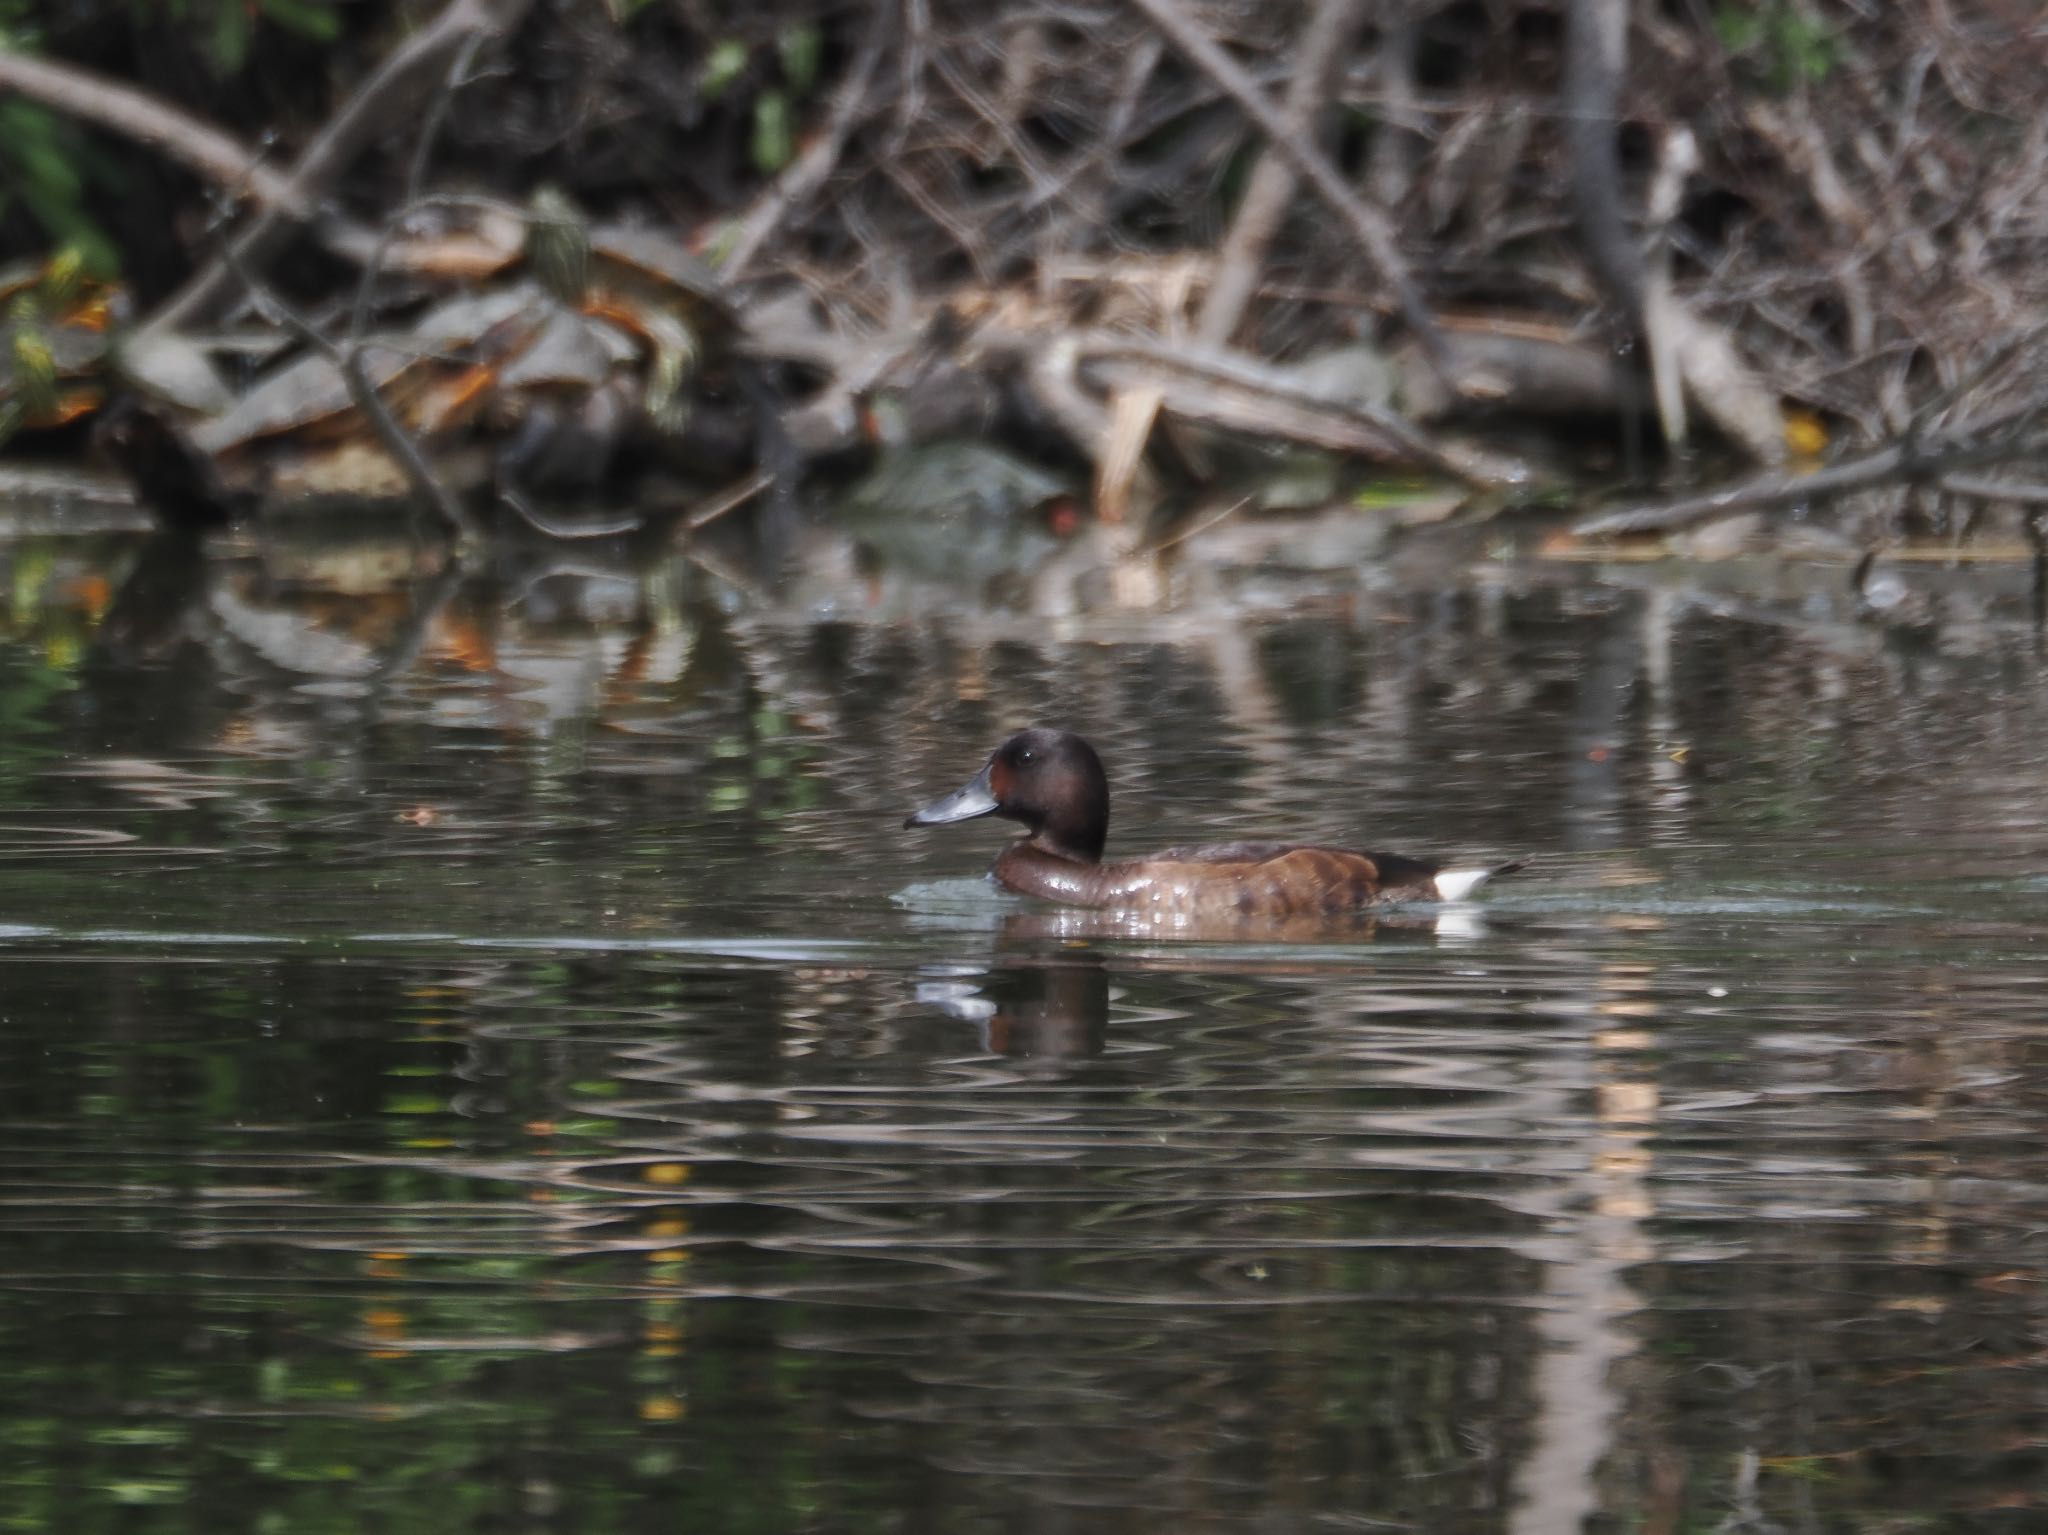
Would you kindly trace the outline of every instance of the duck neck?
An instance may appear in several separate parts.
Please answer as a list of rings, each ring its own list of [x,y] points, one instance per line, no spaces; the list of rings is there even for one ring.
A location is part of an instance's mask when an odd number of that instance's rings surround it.
[[[1099,826],[1056,826],[1048,824],[1035,829],[1020,844],[1052,857],[1084,865],[1094,865],[1100,862],[1106,841],[1106,830]]]
[[[1098,774],[1089,774],[1069,792],[1056,798],[1054,811],[1030,823],[1029,845],[1051,856],[1087,865],[1100,863],[1106,842],[1109,808],[1107,785]]]

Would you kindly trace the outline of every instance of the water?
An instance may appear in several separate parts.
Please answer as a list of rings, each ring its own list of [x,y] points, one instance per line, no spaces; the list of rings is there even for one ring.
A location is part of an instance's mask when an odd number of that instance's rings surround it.
[[[1470,576],[1238,571],[1227,591],[1156,617],[976,617],[891,590],[770,605],[686,563],[521,570],[407,600],[350,564],[214,560],[149,609],[122,582],[133,547],[69,542],[0,549],[0,1318],[0,1529],[84,1531],[1445,1531],[2033,1531],[2048,1507],[2048,1066],[2044,675],[2022,600],[1974,574],[1931,587],[1935,621],[1913,629],[1859,623],[1830,574],[1736,593],[1640,571],[1483,564]],[[1004,834],[991,823],[905,834],[903,811],[966,777],[1004,730],[1033,719],[1080,728],[1102,747],[1116,790],[1113,847],[1256,832],[1536,861],[1475,912],[1425,909],[1323,932],[1162,935],[1006,901],[977,878]]]

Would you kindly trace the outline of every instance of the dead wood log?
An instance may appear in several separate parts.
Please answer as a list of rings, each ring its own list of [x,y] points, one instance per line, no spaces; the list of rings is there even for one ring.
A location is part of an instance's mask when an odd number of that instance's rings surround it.
[[[1498,489],[1528,485],[1535,476],[1515,460],[1446,445],[1394,412],[1352,401],[1335,400],[1305,389],[1282,372],[1245,355],[1218,349],[1109,336],[1079,338],[1077,355],[1091,377],[1113,386],[1156,389],[1167,412],[1249,433],[1429,469],[1475,488]]]

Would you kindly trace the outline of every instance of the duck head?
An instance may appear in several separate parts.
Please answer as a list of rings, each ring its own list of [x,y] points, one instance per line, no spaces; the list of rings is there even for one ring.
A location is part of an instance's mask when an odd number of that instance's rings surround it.
[[[998,746],[979,773],[960,788],[913,812],[904,822],[905,828],[947,824],[993,815],[1025,825],[1031,842],[1051,853],[1085,863],[1099,862],[1106,839],[1109,799],[1106,776],[1098,756],[1085,740],[1068,732],[1032,728],[1013,735]]]

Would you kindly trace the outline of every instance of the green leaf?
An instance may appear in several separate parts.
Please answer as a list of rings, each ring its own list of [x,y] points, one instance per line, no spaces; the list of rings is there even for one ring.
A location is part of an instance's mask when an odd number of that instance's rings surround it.
[[[822,31],[815,22],[801,22],[787,26],[778,34],[777,43],[783,78],[798,96],[808,93],[818,78],[822,60]]]
[[[727,38],[715,44],[705,61],[700,77],[700,89],[707,100],[715,99],[733,84],[745,69],[748,58],[746,45],[737,39]]]
[[[333,41],[340,33],[340,17],[324,0],[261,0],[263,13],[283,27],[304,37],[320,41]]]
[[[794,138],[791,114],[787,97],[779,89],[763,92],[755,106],[752,157],[755,167],[766,175],[781,171],[794,156]]]
[[[1715,28],[1723,45],[1733,52],[1745,51],[1755,46],[1762,38],[1764,31],[1764,17],[1752,9],[1739,9],[1724,4],[1715,14]]]
[[[216,74],[225,76],[239,72],[246,60],[250,38],[250,29],[246,15],[238,3],[218,4],[214,12],[212,33],[207,48],[211,64]]]

